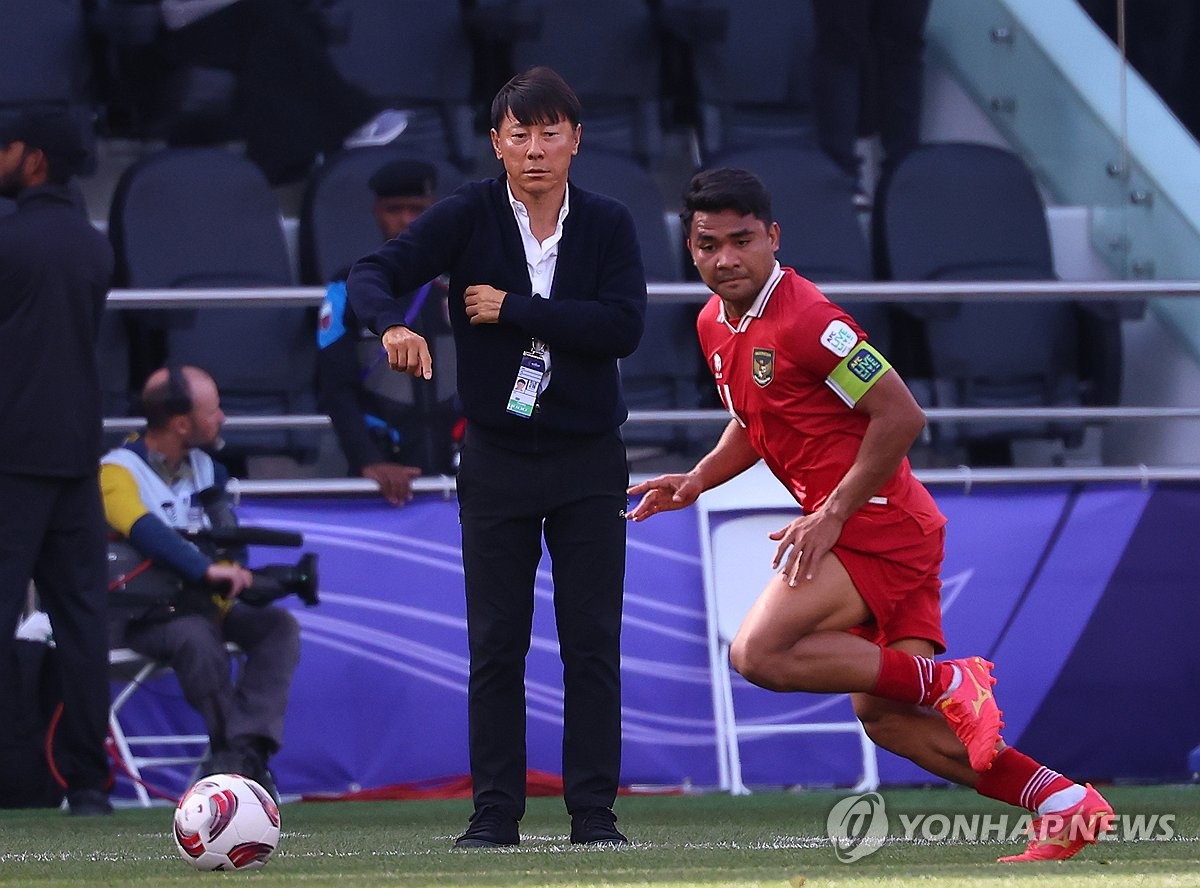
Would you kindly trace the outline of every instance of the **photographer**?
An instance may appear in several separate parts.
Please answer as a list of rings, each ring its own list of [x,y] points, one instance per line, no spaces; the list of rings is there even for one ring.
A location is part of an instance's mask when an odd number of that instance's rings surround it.
[[[202,765],[204,773],[235,772],[249,776],[277,795],[266,761],[281,745],[284,716],[292,678],[299,659],[299,627],[292,614],[267,602],[294,590],[309,604],[316,603],[314,559],[307,555],[296,568],[249,570],[211,542],[212,533],[236,523],[224,491],[228,473],[202,449],[217,444],[224,417],[214,379],[199,368],[188,366],[154,371],[141,394],[146,430],[101,458],[100,482],[107,522],[122,540],[110,547],[110,557],[119,565],[122,548],[149,561],[144,569],[119,578],[112,590],[112,642],[170,664],[190,705],[204,717],[211,743],[210,756]],[[225,645],[233,641],[247,656],[234,684]],[[134,595],[134,573],[143,574],[136,586],[154,593]],[[185,537],[189,533],[201,546]]]

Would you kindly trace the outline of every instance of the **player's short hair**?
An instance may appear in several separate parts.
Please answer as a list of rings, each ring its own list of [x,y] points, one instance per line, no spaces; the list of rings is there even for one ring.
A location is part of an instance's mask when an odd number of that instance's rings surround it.
[[[685,234],[690,231],[693,217],[696,212],[720,212],[731,209],[741,215],[752,215],[768,226],[774,222],[770,196],[762,180],[749,171],[735,168],[715,168],[700,171],[694,175],[682,194],[683,206],[680,216]]]
[[[496,94],[491,107],[491,127],[498,132],[502,123],[509,114],[524,126],[552,124],[563,118],[567,119],[573,128],[579,125],[581,120],[581,104],[575,92],[557,72],[547,66],[536,66],[514,76]]]

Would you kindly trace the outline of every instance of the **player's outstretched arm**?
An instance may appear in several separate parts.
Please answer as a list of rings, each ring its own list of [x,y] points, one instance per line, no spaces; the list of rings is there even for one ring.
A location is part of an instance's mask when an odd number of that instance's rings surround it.
[[[744,429],[735,421],[731,421],[713,449],[688,473],[663,475],[631,486],[627,492],[631,495],[642,495],[642,501],[626,514],[630,520],[641,521],[658,512],[677,510],[692,505],[702,492],[725,482],[754,465],[760,457],[751,445]]]

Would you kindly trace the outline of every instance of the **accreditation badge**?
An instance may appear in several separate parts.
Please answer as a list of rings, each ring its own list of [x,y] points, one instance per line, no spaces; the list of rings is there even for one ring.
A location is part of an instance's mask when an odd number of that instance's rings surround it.
[[[527,419],[533,415],[542,381],[546,373],[545,344],[535,339],[523,353],[521,361],[508,401],[506,412]]]

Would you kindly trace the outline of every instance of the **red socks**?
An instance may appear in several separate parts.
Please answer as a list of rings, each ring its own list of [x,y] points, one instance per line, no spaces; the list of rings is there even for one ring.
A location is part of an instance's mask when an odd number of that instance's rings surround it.
[[[990,769],[980,774],[976,786],[978,794],[1010,804],[1036,811],[1041,803],[1058,791],[1071,788],[1075,783],[1059,773],[1043,766],[1014,748],[1007,747],[997,755]]]
[[[916,656],[892,648],[882,647],[880,669],[875,686],[870,692],[874,696],[896,701],[931,706],[947,691],[954,674],[954,668],[947,662],[938,663],[928,658]]]

